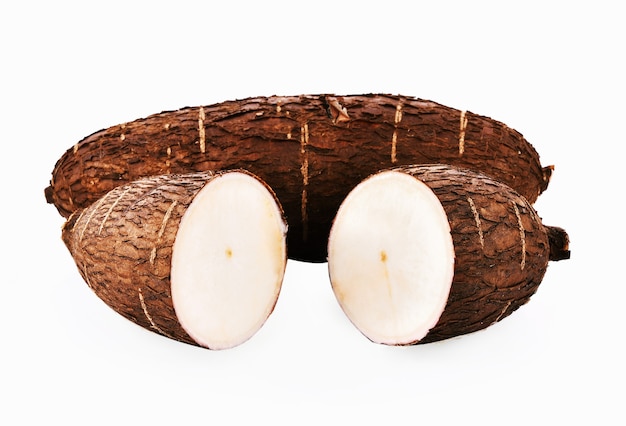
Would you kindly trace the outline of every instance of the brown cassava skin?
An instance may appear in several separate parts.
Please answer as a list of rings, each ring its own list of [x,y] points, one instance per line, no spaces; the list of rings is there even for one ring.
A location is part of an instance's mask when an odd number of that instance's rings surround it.
[[[351,189],[369,175],[389,167],[414,164],[445,163],[482,172],[514,188],[532,203],[547,187],[552,168],[541,166],[537,153],[520,133],[495,120],[413,97],[372,94],[343,96],[317,95],[258,97],[166,112],[99,131],[80,141],[60,158],[54,169],[46,197],[65,218],[76,210],[87,207],[113,188],[145,176],[211,170],[245,169],[260,177],[274,190],[284,209],[289,228],[288,236],[289,258],[310,261],[325,261],[327,241],[332,221],[340,204]]]
[[[429,186],[441,203],[448,218],[455,252],[454,276],[447,304],[438,322],[423,339],[415,343],[428,343],[481,330],[506,317],[528,301],[537,290],[547,268],[551,250],[547,228],[528,201],[508,186],[481,174],[444,165],[431,165],[396,169],[413,176]]]
[[[171,296],[170,277],[172,249],[181,219],[198,191],[222,173],[203,172],[194,174],[154,176],[138,180],[115,188],[85,209],[76,211],[63,226],[62,237],[86,283],[104,302],[124,317],[147,329],[173,339],[198,346],[178,322]]]

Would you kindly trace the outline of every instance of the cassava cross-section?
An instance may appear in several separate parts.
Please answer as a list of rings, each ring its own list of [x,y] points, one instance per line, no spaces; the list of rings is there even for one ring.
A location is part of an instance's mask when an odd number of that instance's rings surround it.
[[[389,167],[414,164],[445,163],[481,172],[512,187],[532,203],[547,187],[552,168],[542,166],[537,153],[520,133],[493,119],[413,97],[378,94],[345,96],[315,95],[258,97],[163,112],[96,132],[75,144],[64,153],[54,168],[50,185],[45,191],[48,202],[53,203],[64,217],[95,202],[113,188],[145,176],[211,170],[245,169],[260,177],[274,190],[284,209],[288,227],[289,258],[310,261],[325,261],[328,234],[338,207],[350,190],[370,174]]]
[[[349,319],[364,335],[374,342],[392,345],[403,345],[436,341],[480,330],[506,317],[526,302],[536,291],[543,277],[552,253],[554,261],[568,257],[567,236],[562,229],[545,227],[529,202],[509,187],[482,174],[445,165],[426,165],[391,169],[374,174],[355,187],[341,205],[330,233],[328,252],[328,265],[333,290],[339,303]]]
[[[63,239],[73,257],[84,280],[99,297],[121,315],[150,330],[173,339],[213,349],[224,349],[239,345],[257,332],[272,312],[280,291],[286,264],[286,226],[280,206],[271,190],[255,176],[243,171],[155,176],[138,180],[111,190],[86,209],[77,211],[70,217],[63,229]]]

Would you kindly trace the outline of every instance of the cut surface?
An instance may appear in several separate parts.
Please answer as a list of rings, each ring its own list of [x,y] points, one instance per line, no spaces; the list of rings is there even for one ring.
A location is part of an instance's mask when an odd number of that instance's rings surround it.
[[[367,337],[374,342],[392,345],[415,343],[425,336],[437,322],[446,304],[454,273],[454,249],[447,217],[438,199],[428,186],[410,175],[394,171],[386,171],[368,178],[355,187],[341,205],[330,233],[328,252],[329,273],[334,293],[343,310],[354,325]]]
[[[199,191],[182,218],[173,248],[171,274],[172,299],[178,320],[185,330],[198,344],[213,349],[224,349],[236,346],[247,340],[259,330],[271,313],[279,295],[286,264],[286,228],[281,211],[272,193],[260,182],[250,175],[239,172],[230,172],[214,178]]]

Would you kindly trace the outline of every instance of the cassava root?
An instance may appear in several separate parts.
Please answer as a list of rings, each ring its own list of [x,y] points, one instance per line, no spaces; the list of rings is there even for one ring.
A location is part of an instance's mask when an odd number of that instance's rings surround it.
[[[560,228],[546,227],[528,201],[508,186],[485,175],[447,165],[427,165],[395,168],[374,174],[355,187],[340,206],[329,237],[328,264],[332,287],[338,301],[347,316],[364,335],[374,342],[392,345],[404,345],[432,342],[480,330],[506,317],[528,301],[538,288],[551,257],[555,260],[569,257],[567,234]]]
[[[114,188],[146,176],[216,170],[245,169],[261,178],[274,190],[284,209],[289,228],[288,236],[289,258],[320,262],[326,260],[327,241],[332,221],[340,204],[351,189],[369,175],[385,168],[413,164],[444,163],[481,172],[510,186],[533,203],[548,185],[552,167],[543,167],[535,150],[520,133],[495,120],[413,97],[372,94],[347,96],[317,95],[259,97],[164,112],[99,131],[85,138],[66,151],[55,165],[49,187],[45,191],[47,200],[65,217],[94,203]]]
[[[224,349],[236,346],[249,339],[264,323],[272,311],[278,297],[286,264],[286,227],[280,206],[271,190],[255,176],[243,171],[226,171],[217,173],[207,172],[179,175],[165,175],[148,177],[114,188],[88,207],[74,212],[64,226],[62,236],[82,276],[91,289],[107,304],[120,314],[147,329],[179,341],[214,349]]]

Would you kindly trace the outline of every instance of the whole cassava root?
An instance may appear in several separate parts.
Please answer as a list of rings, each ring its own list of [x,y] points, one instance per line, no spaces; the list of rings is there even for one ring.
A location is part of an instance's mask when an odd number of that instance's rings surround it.
[[[569,257],[567,234],[559,228],[546,227],[528,201],[508,186],[481,174],[447,165],[427,165],[395,168],[377,173],[363,181],[352,190],[340,207],[330,233],[328,251],[328,267],[334,293],[346,315],[363,334],[374,342],[392,345],[404,345],[436,341],[480,330],[506,317],[528,301],[536,291],[545,273],[551,256],[556,260]]]
[[[85,209],[76,211],[64,225],[62,236],[84,280],[102,300],[120,314],[145,328],[176,340],[213,349],[224,349],[238,345],[250,338],[264,323],[272,311],[279,294],[286,263],[286,225],[275,195],[259,179],[243,170],[216,173],[206,172],[192,174],[155,176],[137,180],[113,189]]]
[[[289,258],[311,261],[325,261],[328,235],[337,208],[351,189],[369,175],[385,168],[410,164],[445,163],[481,172],[512,187],[532,203],[547,188],[552,167],[542,167],[536,152],[520,133],[495,120],[413,97],[372,94],[347,96],[315,95],[258,97],[166,112],[101,130],[87,137],[65,152],[54,168],[50,185],[45,191],[48,202],[53,203],[64,217],[95,202],[113,188],[146,176],[212,170],[245,169],[260,177],[274,190],[284,209],[289,228],[288,236]]]

